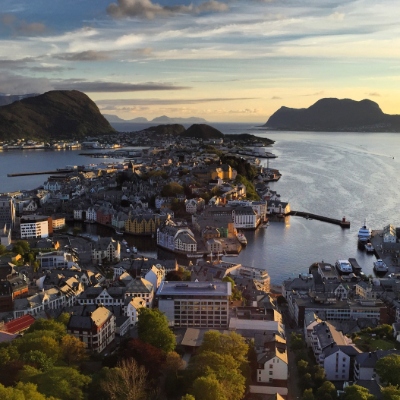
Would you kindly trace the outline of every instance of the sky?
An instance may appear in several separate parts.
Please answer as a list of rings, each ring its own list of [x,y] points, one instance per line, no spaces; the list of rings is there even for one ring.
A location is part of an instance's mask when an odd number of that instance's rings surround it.
[[[171,117],[201,117],[210,122],[266,122],[269,116],[282,106],[301,108],[308,107],[321,98],[332,97],[359,100],[367,98],[377,102],[386,114],[400,114],[399,90],[400,86],[400,2],[392,0],[261,0],[113,0],[2,0],[0,12],[0,93],[9,94],[43,93],[50,90],[78,90],[84,92],[96,103],[103,114],[112,114],[127,120],[139,117],[153,118],[163,115]]]

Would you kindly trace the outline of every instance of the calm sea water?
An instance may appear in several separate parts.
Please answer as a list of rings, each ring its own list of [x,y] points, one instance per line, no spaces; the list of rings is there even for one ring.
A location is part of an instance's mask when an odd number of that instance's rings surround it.
[[[351,229],[345,229],[323,222],[296,217],[288,217],[285,222],[272,222],[268,228],[246,233],[248,245],[238,257],[228,259],[248,265],[267,269],[274,283],[279,283],[284,279],[306,271],[313,262],[322,260],[333,263],[340,258],[355,257],[368,275],[372,270],[373,257],[357,249],[357,233],[365,218],[371,229],[379,229],[390,223],[400,227],[399,201],[400,183],[398,177],[400,173],[400,133],[326,133],[282,132],[264,131],[251,124],[211,124],[224,133],[252,133],[277,141],[271,150],[279,156],[270,162],[270,167],[279,169],[283,175],[280,181],[270,185],[280,193],[283,200],[288,200],[293,210],[306,211],[335,218],[345,217],[351,221]],[[78,165],[95,163],[99,160],[79,155],[80,151],[17,151],[0,153],[0,192],[40,186],[46,180],[45,176],[6,178],[7,173],[34,170],[47,170],[71,164]],[[155,255],[155,246],[144,239],[128,238],[129,243],[138,247],[139,251],[149,255]]]

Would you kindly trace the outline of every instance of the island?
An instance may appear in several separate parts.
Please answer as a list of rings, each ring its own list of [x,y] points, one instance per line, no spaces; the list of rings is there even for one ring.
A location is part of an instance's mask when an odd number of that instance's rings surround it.
[[[296,109],[283,106],[270,117],[264,126],[269,129],[274,130],[300,131],[345,132],[400,132],[400,115],[390,115],[383,113],[378,104],[370,100],[366,99],[359,101],[348,99],[324,98],[307,108]]]

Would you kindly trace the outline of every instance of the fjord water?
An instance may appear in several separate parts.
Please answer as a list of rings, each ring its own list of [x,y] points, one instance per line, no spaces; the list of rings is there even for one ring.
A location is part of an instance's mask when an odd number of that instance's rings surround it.
[[[250,133],[275,140],[275,144],[269,150],[275,153],[279,158],[270,160],[270,167],[279,169],[283,175],[279,182],[269,184],[271,188],[281,194],[282,200],[289,200],[292,210],[305,211],[339,219],[344,216],[351,221],[351,229],[343,229],[338,226],[318,221],[295,217],[288,217],[285,222],[271,222],[269,227],[247,232],[248,245],[238,257],[225,259],[247,265],[267,269],[273,283],[279,284],[283,279],[308,271],[308,267],[316,261],[335,263],[336,259],[355,257],[367,275],[372,273],[372,263],[375,258],[357,249],[357,233],[365,218],[371,229],[381,229],[389,223],[400,226],[399,202],[400,186],[400,133],[366,133],[286,132],[264,131],[251,124],[216,124],[210,124],[224,133]],[[32,151],[0,152],[0,192],[38,187],[47,179],[44,175],[15,178],[6,178],[7,173],[34,170],[49,170],[62,167],[68,164],[79,165],[104,161],[80,155],[81,150],[65,151]],[[143,246],[143,240],[127,237],[128,242],[136,245],[140,251],[152,256],[154,246]],[[263,165],[268,164],[264,158]]]

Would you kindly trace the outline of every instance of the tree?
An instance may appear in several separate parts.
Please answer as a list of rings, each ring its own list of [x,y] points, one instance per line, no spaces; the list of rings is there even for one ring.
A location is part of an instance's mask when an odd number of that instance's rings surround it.
[[[313,400],[315,399],[314,396],[313,392],[311,388],[307,389],[305,389],[302,396],[302,400]]]
[[[344,400],[374,400],[375,398],[367,389],[361,386],[357,385],[353,385],[345,388],[344,391],[345,392],[342,398]]]
[[[304,344],[303,339],[301,334],[297,334],[294,332],[291,333],[290,342],[290,349],[293,351],[299,350],[303,348],[304,348]]]
[[[64,324],[53,319],[46,319],[40,318],[33,323],[27,331],[26,333],[31,333],[37,331],[51,331],[55,333],[57,338],[61,338],[62,336],[66,335],[66,331],[65,326]]]
[[[400,400],[400,388],[399,386],[395,386],[389,385],[389,386],[382,388],[381,389],[382,396],[382,400]]]
[[[400,355],[395,354],[391,354],[378,360],[376,364],[376,371],[383,382],[387,384],[396,386],[400,386]]]
[[[169,329],[167,317],[157,309],[140,308],[139,312],[138,323],[137,323],[139,339],[156,347],[166,352],[169,352],[174,350],[176,346],[176,339],[174,333]]]
[[[57,322],[59,322],[63,324],[66,327],[69,321],[71,314],[67,312],[62,312],[57,318]]]
[[[316,399],[319,400],[333,400],[337,398],[337,392],[335,387],[333,383],[329,381],[326,381],[317,389],[316,394]]]
[[[174,351],[167,353],[165,363],[163,367],[164,372],[167,373],[175,374],[176,375],[178,371],[183,369],[185,366],[185,362],[177,352]]]
[[[52,367],[54,363],[54,360],[46,355],[45,353],[39,350],[31,350],[28,352],[23,354],[22,359],[25,363],[34,367],[42,371],[46,371]]]
[[[181,400],[196,400],[195,397],[190,394],[187,394],[183,396],[182,395]]]
[[[68,366],[72,364],[78,364],[83,361],[86,357],[86,348],[84,343],[75,337],[71,335],[65,335],[61,340],[61,351],[62,355]]]
[[[179,183],[175,182],[171,182],[169,183],[168,183],[163,187],[161,191],[161,195],[167,197],[174,197],[178,194],[183,194],[184,192],[184,188]]]
[[[121,361],[116,368],[110,369],[106,375],[106,378],[101,382],[101,386],[104,392],[108,395],[110,400],[142,400],[146,399],[146,382],[147,374],[144,367],[137,364],[135,360],[131,359],[127,359]]]
[[[221,384],[214,375],[210,375],[206,376],[200,377],[195,380],[193,386],[193,394],[196,399],[207,400],[228,400],[224,393],[224,389]]]
[[[37,391],[36,385],[29,383],[24,383],[20,382],[14,387],[6,387],[0,384],[0,398],[4,400],[46,400],[45,396]]]
[[[5,246],[1,244],[0,245],[0,255],[4,254],[8,251],[7,250],[6,246]]]
[[[91,380],[91,378],[80,373],[75,369],[67,367],[54,367],[49,370],[42,373],[23,375],[21,380],[26,382],[27,380],[37,385],[38,391],[47,396],[52,396],[58,399],[65,400],[84,400],[84,390]]]
[[[306,374],[308,370],[308,362],[304,360],[299,360],[297,363],[298,372],[300,376],[301,376]]]
[[[204,334],[203,342],[199,349],[199,353],[207,351],[214,352],[218,354],[226,354],[230,355],[241,364],[247,364],[248,346],[242,336],[234,332],[230,332],[229,334],[222,334],[217,331],[209,331]]]
[[[164,351],[154,346],[139,339],[129,339],[131,340],[124,341],[121,345],[119,353],[122,358],[132,358],[140,365],[144,366],[149,375],[149,376],[156,377],[159,375],[161,370],[164,366],[166,360],[166,356]]]

